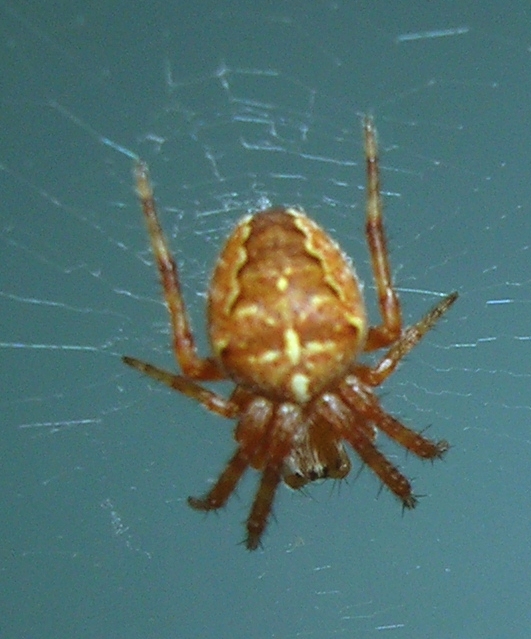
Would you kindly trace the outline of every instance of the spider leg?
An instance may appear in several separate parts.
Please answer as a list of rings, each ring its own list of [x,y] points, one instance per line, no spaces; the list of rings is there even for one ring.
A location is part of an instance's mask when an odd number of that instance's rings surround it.
[[[371,413],[371,399],[375,400],[369,389],[364,389],[359,383],[354,375],[347,378],[340,388],[340,395],[331,394],[327,396],[325,400],[316,406],[316,410],[337,430],[341,432],[342,437],[349,443],[361,459],[402,502],[404,508],[414,508],[417,502],[417,498],[413,495],[410,481],[379,451],[374,442],[375,438],[372,423],[379,428],[379,422]]]
[[[281,480],[281,471],[275,466],[267,466],[264,470],[247,523],[247,528],[248,534],[246,540],[246,546],[248,550],[256,550],[260,544],[261,537],[266,527],[271,510],[277,488]]]
[[[193,509],[206,511],[218,509],[224,506],[249,465],[246,456],[239,447],[236,452],[230,460],[214,485],[211,489],[204,497],[200,498],[188,497],[188,503]]]
[[[458,296],[458,292],[452,292],[444,298],[435,306],[419,321],[405,330],[401,336],[391,347],[381,360],[373,368],[366,366],[356,366],[354,370],[356,375],[365,383],[371,386],[378,386],[395,370],[400,360],[412,350],[424,336],[437,322],[456,300]]]
[[[367,189],[366,236],[370,254],[382,320],[381,324],[375,327],[370,327],[365,348],[366,352],[384,347],[390,344],[398,338],[401,332],[402,322],[400,302],[397,294],[393,286],[383,223],[383,209],[380,188],[378,146],[375,126],[372,118],[368,116],[364,118],[365,152],[367,171]]]
[[[126,364],[146,375],[189,397],[196,400],[206,408],[212,412],[227,418],[235,418],[239,413],[239,409],[236,404],[209,390],[202,387],[187,377],[169,372],[137,359],[127,356],[123,356],[122,361]]]
[[[166,303],[171,319],[173,339],[173,349],[177,360],[185,376],[193,379],[205,381],[212,381],[224,378],[223,372],[214,358],[202,358],[198,356],[194,338],[191,329],[180,286],[177,267],[169,249],[168,244],[158,220],[153,190],[147,165],[140,160],[135,168],[136,187],[146,222],[153,253],[158,267]]]
[[[425,459],[434,459],[441,458],[450,447],[449,443],[445,440],[441,440],[436,442],[426,438],[419,433],[405,426],[400,422],[379,408],[375,409],[375,420],[379,429],[396,442],[419,457]]]
[[[445,439],[435,442],[425,437],[421,434],[405,426],[399,421],[384,411],[379,404],[377,397],[373,394],[370,388],[364,388],[357,377],[353,375],[346,378],[341,387],[341,397],[356,413],[361,414],[364,420],[375,425],[377,429],[384,433],[391,439],[417,456],[424,459],[440,459],[449,448],[449,444]]]
[[[409,481],[378,449],[375,445],[361,430],[353,429],[348,429],[345,433],[345,438],[353,448],[362,460],[402,502],[404,508],[413,509],[417,503],[417,499],[413,493],[411,485]]]

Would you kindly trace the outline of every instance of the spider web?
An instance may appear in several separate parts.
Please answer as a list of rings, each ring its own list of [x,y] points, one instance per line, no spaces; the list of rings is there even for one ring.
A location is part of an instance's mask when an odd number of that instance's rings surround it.
[[[154,3],[102,9],[2,2],[2,183],[0,299],[3,438],[3,586],[6,636],[215,637],[379,637],[527,637],[530,557],[527,548],[529,521],[531,299],[527,97],[529,93],[528,7],[517,2],[502,16],[447,4],[444,12],[415,3],[395,4],[392,11],[345,3],[270,3],[267,9],[202,2],[185,11]],[[400,517],[400,507],[367,470],[338,487],[328,482],[294,495],[282,488],[263,551],[248,555],[238,545],[257,477],[250,473],[224,512],[203,519],[186,507],[186,496],[202,494],[232,452],[231,425],[125,369],[118,358],[124,353],[173,368],[166,316],[132,183],[130,152],[149,161],[164,226],[174,248],[199,345],[205,353],[204,293],[219,246],[239,216],[274,203],[300,204],[342,244],[363,279],[372,320],[378,321],[363,229],[364,173],[360,117],[373,112],[380,133],[382,174],[392,266],[408,324],[416,320],[445,293],[458,289],[460,298],[445,320],[417,347],[381,391],[384,407],[408,424],[449,440],[453,446],[444,463],[422,464],[382,440],[381,447],[411,477],[423,498],[417,510]]]

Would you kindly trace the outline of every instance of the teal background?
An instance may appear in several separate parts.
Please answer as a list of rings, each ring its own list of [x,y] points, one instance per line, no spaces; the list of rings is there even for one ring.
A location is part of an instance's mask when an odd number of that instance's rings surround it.
[[[387,637],[414,639],[528,638],[531,621],[530,362],[531,353],[530,180],[531,10],[528,3],[426,2],[205,2],[39,2],[0,3],[0,346],[1,476],[0,635],[9,639],[66,638],[188,639]],[[239,544],[257,477],[250,472],[225,511],[205,517],[187,508],[186,497],[204,493],[233,450],[231,424],[124,368],[118,356],[125,353],[173,367],[166,318],[132,181],[132,161],[103,138],[143,156],[150,164],[163,221],[180,264],[185,293],[202,351],[206,351],[203,291],[220,244],[240,215],[270,203],[300,204],[339,240],[365,281],[368,301],[375,299],[363,233],[364,175],[360,117],[373,112],[380,134],[387,226],[393,267],[408,324],[421,316],[444,293],[458,289],[460,301],[380,391],[385,408],[405,422],[453,444],[444,462],[423,464],[382,440],[380,444],[425,495],[415,511],[401,515],[400,506],[367,470],[339,486],[327,482],[296,494],[281,488],[263,550],[250,554]]]

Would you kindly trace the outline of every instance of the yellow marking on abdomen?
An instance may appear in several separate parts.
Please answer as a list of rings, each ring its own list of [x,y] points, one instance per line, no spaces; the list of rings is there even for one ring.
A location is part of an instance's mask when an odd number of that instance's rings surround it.
[[[292,328],[285,329],[284,335],[285,351],[287,356],[289,360],[293,365],[297,365],[300,361],[301,357],[301,345],[298,333]]]

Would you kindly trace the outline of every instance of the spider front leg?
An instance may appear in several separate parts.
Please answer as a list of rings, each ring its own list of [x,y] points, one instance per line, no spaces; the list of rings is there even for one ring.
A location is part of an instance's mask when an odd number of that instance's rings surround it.
[[[215,359],[211,358],[202,358],[198,356],[194,338],[191,329],[180,286],[177,267],[169,249],[168,245],[157,216],[155,200],[147,166],[144,162],[138,161],[135,170],[136,187],[146,222],[154,256],[156,261],[171,322],[173,339],[173,349],[177,360],[185,376],[192,379],[204,381],[211,381],[223,379],[224,375]]]

